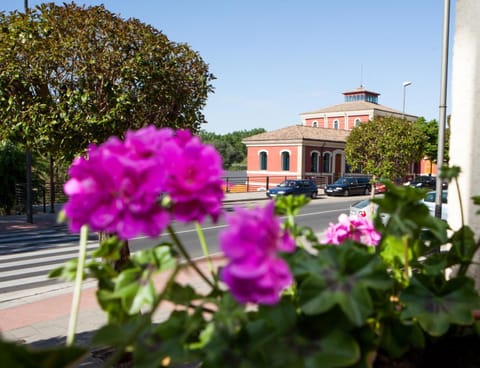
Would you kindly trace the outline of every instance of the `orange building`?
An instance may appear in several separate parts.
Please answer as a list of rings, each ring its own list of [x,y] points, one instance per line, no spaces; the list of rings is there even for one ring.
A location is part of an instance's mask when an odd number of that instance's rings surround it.
[[[250,183],[260,189],[279,182],[286,178],[311,178],[316,180],[317,184],[321,185],[333,182],[338,177],[351,172],[346,162],[344,151],[346,139],[353,128],[361,124],[379,117],[390,116],[407,119],[414,122],[418,117],[378,104],[378,94],[361,87],[355,90],[344,92],[345,101],[343,103],[300,114],[302,124],[287,127],[245,138],[243,142],[247,148],[247,176],[251,179]],[[412,168],[413,172],[421,173],[431,166],[421,163]]]

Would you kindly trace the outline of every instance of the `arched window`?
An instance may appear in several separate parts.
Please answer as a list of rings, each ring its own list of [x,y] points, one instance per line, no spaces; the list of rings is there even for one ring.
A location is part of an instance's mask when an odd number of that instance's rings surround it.
[[[354,126],[357,127],[359,126],[361,122],[360,119],[356,118],[358,119],[355,119],[355,121]]]
[[[267,170],[267,152],[263,151],[259,153],[260,169],[261,170]]]
[[[318,152],[312,152],[311,157],[311,172],[318,172],[318,159],[319,155]]]
[[[340,121],[336,120],[333,122],[334,128],[335,129],[339,129],[339,122]]]
[[[281,158],[282,170],[287,171],[291,170],[290,169],[290,153],[286,151],[283,151],[281,154]]]
[[[323,172],[328,173],[331,171],[330,168],[330,162],[331,154],[329,153],[324,153],[323,156]]]
[[[318,127],[318,122],[317,121],[313,121],[312,126],[312,127],[316,127],[314,128]]]

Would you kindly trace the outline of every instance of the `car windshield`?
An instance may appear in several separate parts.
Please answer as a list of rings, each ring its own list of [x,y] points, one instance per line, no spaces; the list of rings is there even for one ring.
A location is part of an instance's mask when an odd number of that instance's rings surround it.
[[[432,203],[436,201],[436,192],[434,191],[427,193],[424,200],[426,202],[430,202]],[[442,191],[442,194],[441,199],[442,203],[447,203],[448,195],[448,191]]]
[[[364,208],[369,206],[370,202],[370,200],[368,199],[364,200],[363,200],[356,203],[352,205],[352,207],[357,208]]]
[[[349,182],[350,181],[346,178],[341,178],[337,179],[334,183],[335,184],[348,184]]]
[[[285,181],[281,183],[277,186],[282,187],[290,187],[295,186],[295,181]]]

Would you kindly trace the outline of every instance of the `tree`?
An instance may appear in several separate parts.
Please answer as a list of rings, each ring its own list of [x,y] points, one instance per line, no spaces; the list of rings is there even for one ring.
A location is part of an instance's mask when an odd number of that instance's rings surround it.
[[[26,148],[56,157],[72,158],[85,150],[89,143],[101,143],[113,134],[122,138],[128,129],[138,129],[148,124],[160,127],[184,128],[197,132],[205,120],[201,111],[205,104],[208,93],[214,91],[210,83],[215,78],[208,72],[208,65],[187,45],[172,42],[158,30],[135,19],[125,20],[107,10],[103,6],[79,7],[74,2],[58,6],[52,3],[40,5],[26,12],[0,13],[0,138],[7,137],[24,144]]]
[[[22,151],[12,143],[8,141],[0,142],[0,174],[0,194],[0,210],[3,209],[9,215],[15,203],[15,184],[19,182],[25,182],[25,156],[23,151]]]
[[[408,173],[409,164],[419,160],[423,157],[423,147],[425,143],[425,138],[420,130],[412,123],[404,119],[400,119],[392,117],[378,118],[354,128],[348,137],[346,142],[345,153],[347,162],[353,170],[361,169],[363,173],[370,174],[377,178],[384,178],[393,180],[399,177],[404,176]]]
[[[427,122],[424,118],[420,118],[415,122],[415,126],[422,131],[422,133],[426,138],[424,149],[424,158],[432,162],[436,163],[438,155],[438,140],[439,124],[436,120],[432,120]],[[449,129],[445,129],[444,159],[447,163],[449,159],[448,153],[449,149],[448,141],[449,143]]]
[[[245,162],[247,153],[246,146],[241,142],[244,138],[265,132],[265,129],[261,128],[254,128],[256,129],[237,131],[221,135],[201,130],[199,134],[203,142],[213,144],[222,157],[223,161],[223,168],[229,170]]]
[[[103,6],[79,7],[73,3],[57,6],[51,3],[40,5],[26,14],[17,12],[0,13],[0,135],[13,137],[35,149],[51,153],[55,156],[65,156],[69,159],[84,151],[90,142],[102,142],[112,135],[123,136],[126,130],[139,128],[148,124],[164,127],[185,128],[197,132],[205,119],[201,111],[205,104],[208,93],[214,91],[210,83],[214,79],[201,57],[186,45],[172,42],[161,32],[135,19],[124,20],[106,10]]]

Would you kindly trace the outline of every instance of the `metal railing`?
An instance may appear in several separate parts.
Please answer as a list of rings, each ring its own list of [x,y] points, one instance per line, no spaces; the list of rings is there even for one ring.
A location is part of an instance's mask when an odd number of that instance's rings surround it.
[[[298,177],[293,175],[250,176],[226,176],[222,178],[225,183],[224,191],[228,193],[239,193],[263,191],[267,190],[271,187],[275,186],[288,179],[298,179]],[[33,185],[32,190],[32,204],[37,212],[55,212],[55,205],[64,203],[68,200],[63,190],[63,183],[55,183],[53,197],[50,184]],[[15,206],[14,210],[18,214],[26,213],[26,183],[21,183],[15,185]],[[328,177],[321,175],[317,175],[313,176],[309,175],[302,179],[310,179],[314,181],[318,187],[322,187],[328,183]]]

